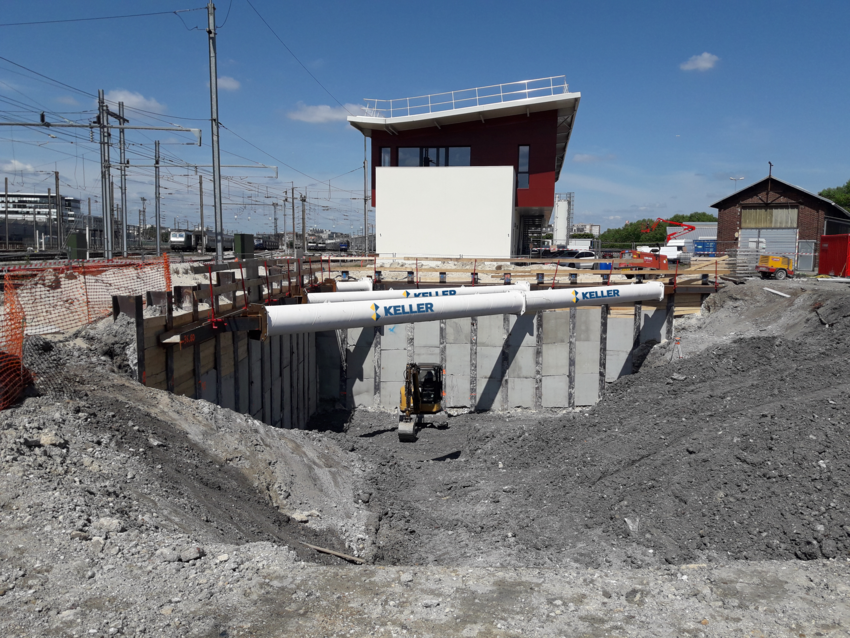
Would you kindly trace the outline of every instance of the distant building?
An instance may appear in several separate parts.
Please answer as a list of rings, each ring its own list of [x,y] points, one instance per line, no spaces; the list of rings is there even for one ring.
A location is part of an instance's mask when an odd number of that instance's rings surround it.
[[[571,234],[591,234],[595,237],[598,238],[601,233],[601,226],[596,224],[579,223],[577,224],[573,224]]]
[[[377,252],[384,255],[423,256],[446,256],[455,255],[505,257],[517,254],[529,254],[532,243],[540,241],[541,230],[548,221],[555,204],[555,185],[561,170],[581,95],[570,92],[563,76],[399,100],[368,100],[364,115],[348,117],[350,124],[372,139],[372,202],[376,210]]]
[[[47,234],[55,238],[58,234],[58,218],[54,194],[48,198],[47,193],[9,193],[8,200],[9,242],[33,244],[34,230],[38,231],[40,237]],[[60,195],[62,202],[62,214],[63,226],[66,233],[74,228],[78,222],[85,222],[85,217],[81,212],[82,201],[77,198]],[[4,192],[0,192],[0,236],[5,239],[6,201]],[[92,226],[102,230],[102,220],[98,218],[98,222],[93,222]]]
[[[720,254],[734,248],[755,249],[772,254],[789,256],[796,261],[798,270],[813,270],[817,268],[817,255],[820,235],[843,234],[850,233],[850,212],[827,199],[769,175],[760,181],[745,187],[711,205],[718,210],[717,249]]]

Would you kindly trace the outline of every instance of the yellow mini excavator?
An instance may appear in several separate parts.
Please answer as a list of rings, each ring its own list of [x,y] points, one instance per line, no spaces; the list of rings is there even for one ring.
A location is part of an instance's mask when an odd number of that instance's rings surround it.
[[[423,424],[425,415],[436,414],[442,411],[443,393],[443,374],[442,367],[438,364],[422,363],[408,363],[405,370],[404,383],[400,392],[400,402],[398,414],[398,436],[400,442],[411,442],[416,440],[416,426]]]

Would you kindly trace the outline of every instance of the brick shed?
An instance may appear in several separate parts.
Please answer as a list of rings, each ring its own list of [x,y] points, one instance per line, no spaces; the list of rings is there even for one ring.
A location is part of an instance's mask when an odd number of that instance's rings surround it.
[[[850,213],[832,201],[771,176],[769,176],[711,205],[718,210],[718,252],[725,252],[733,248],[759,248],[771,254],[786,254],[794,259],[798,270],[804,271],[817,269],[817,254],[820,236],[826,234],[840,234],[850,232]]]

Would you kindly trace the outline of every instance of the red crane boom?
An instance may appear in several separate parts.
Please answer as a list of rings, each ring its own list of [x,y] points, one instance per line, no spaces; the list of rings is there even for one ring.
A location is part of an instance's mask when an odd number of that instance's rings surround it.
[[[674,233],[667,235],[667,242],[680,236],[696,230],[696,227],[688,224],[659,218],[657,218],[654,224],[649,228],[642,229],[641,232],[648,233],[654,231],[657,227],[659,223],[665,223],[683,227]]]

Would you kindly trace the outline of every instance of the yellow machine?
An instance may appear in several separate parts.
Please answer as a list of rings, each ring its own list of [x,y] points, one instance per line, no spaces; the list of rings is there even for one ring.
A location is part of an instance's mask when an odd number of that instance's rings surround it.
[[[442,368],[439,364],[421,363],[423,364],[408,363],[405,370],[404,383],[400,392],[400,401],[398,415],[399,424],[398,431],[399,440],[403,442],[416,441],[416,426],[422,424],[425,415],[434,414],[441,412],[443,395]]]
[[[789,276],[794,276],[793,264],[793,260],[784,256],[777,256],[761,255],[759,259],[756,269],[760,274],[763,279],[773,278],[778,280],[782,280]]]

